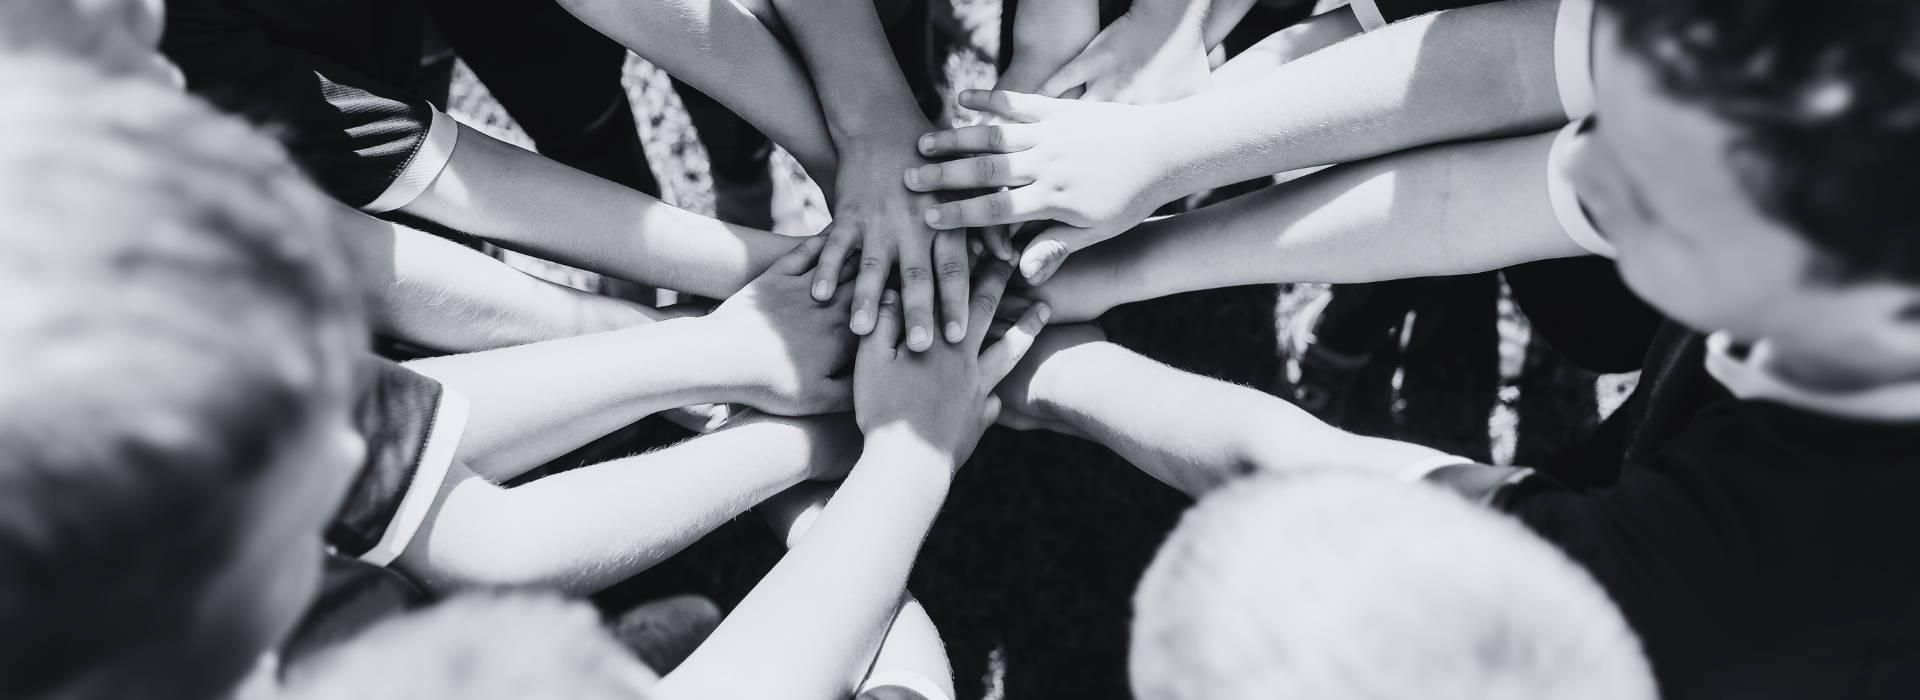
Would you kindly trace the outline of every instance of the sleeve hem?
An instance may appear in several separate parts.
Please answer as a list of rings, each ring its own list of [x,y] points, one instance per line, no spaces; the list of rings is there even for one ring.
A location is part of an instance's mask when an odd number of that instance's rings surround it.
[[[406,494],[377,544],[359,557],[363,561],[380,566],[387,566],[404,551],[423,523],[438,495],[442,483],[450,468],[465,428],[470,408],[469,401],[463,396],[443,386],[441,400],[435,415],[431,430]]]
[[[1556,219],[1568,237],[1575,243],[1590,253],[1612,259],[1616,254],[1615,249],[1594,227],[1581,205],[1571,179],[1567,175],[1567,154],[1585,121],[1575,121],[1560,130],[1550,147],[1546,167],[1547,187],[1551,206]]]
[[[416,152],[400,173],[380,196],[360,208],[365,212],[376,214],[398,209],[412,202],[438,177],[450,160],[456,146],[460,125],[452,117],[429,105],[428,109],[432,112],[432,123]]]
[[[1457,465],[1476,464],[1473,460],[1448,454],[1442,454],[1418,460],[1403,467],[1396,473],[1398,479],[1407,482],[1414,482],[1423,480],[1434,471],[1444,467]]]
[[[1561,0],[1557,14],[1554,39],[1554,63],[1557,88],[1563,109],[1570,120],[1581,120],[1594,112],[1595,92],[1591,75],[1591,43],[1594,8],[1592,0]]]
[[[1387,25],[1388,24],[1377,5],[1377,0],[1353,0],[1350,4],[1355,16],[1364,32],[1371,32]]]

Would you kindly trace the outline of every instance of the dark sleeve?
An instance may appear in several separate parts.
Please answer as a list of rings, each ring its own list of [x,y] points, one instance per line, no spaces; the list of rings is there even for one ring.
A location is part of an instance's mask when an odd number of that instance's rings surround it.
[[[380,198],[403,175],[426,143],[436,115],[428,101],[317,55],[271,42],[262,30],[194,16],[169,17],[163,50],[184,71],[191,92],[276,133],[296,161],[324,190],[348,205],[365,208]]]
[[[464,400],[442,388],[437,382],[385,359],[369,357],[364,361],[363,390],[356,412],[356,422],[367,443],[367,459],[325,535],[339,553],[384,565],[398,555],[419,526],[451,462],[465,419]]]
[[[1384,20],[1389,23],[1428,13],[1490,3],[1495,0],[1373,0]]]
[[[281,663],[284,668],[296,667],[317,654],[352,639],[380,622],[426,605],[428,597],[407,578],[391,570],[348,557],[331,554],[326,560],[319,592],[281,648]]]

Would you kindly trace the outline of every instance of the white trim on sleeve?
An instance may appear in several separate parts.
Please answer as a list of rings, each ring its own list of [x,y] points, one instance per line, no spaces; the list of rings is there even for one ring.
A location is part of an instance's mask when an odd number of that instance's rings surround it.
[[[458,122],[450,116],[428,105],[433,117],[428,132],[400,174],[378,198],[360,208],[365,212],[376,214],[398,209],[412,202],[438,177],[450,160],[456,147],[459,130]]]
[[[387,566],[404,551],[425,520],[451,465],[465,428],[470,410],[469,399],[442,385],[441,399],[412,480],[400,504],[378,543],[359,557],[363,561],[380,566]]]
[[[951,700],[932,680],[919,673],[903,669],[891,669],[870,676],[857,690],[855,697],[874,688],[893,686],[905,688],[931,700]]]
[[[1550,147],[1546,167],[1546,177],[1550,202],[1556,218],[1567,236],[1585,250],[1602,257],[1613,258],[1617,255],[1614,248],[1594,227],[1582,207],[1572,181],[1567,174],[1569,152],[1585,120],[1570,123],[1559,131]]]
[[[1477,464],[1472,460],[1448,454],[1443,454],[1421,459],[1403,467],[1397,472],[1397,479],[1406,482],[1416,482],[1424,479],[1433,472],[1444,467],[1462,465]]]
[[[1855,420],[1885,422],[1907,422],[1920,420],[1920,380],[1911,380],[1850,392],[1820,392],[1801,387],[1767,370],[1773,348],[1765,339],[1754,343],[1744,357],[1736,357],[1733,350],[1736,344],[1730,332],[1721,331],[1710,334],[1706,341],[1705,365],[1708,373],[1741,400],[1770,401],[1814,413]]]
[[[1370,32],[1386,26],[1387,22],[1378,7],[1376,0],[1352,0],[1350,5],[1357,20],[1364,32]]]
[[[1592,0],[1561,0],[1557,14],[1554,41],[1554,59],[1556,82],[1561,103],[1568,119],[1576,121],[1592,115],[1595,103],[1595,91],[1591,71],[1591,52],[1592,26],[1595,8]]]

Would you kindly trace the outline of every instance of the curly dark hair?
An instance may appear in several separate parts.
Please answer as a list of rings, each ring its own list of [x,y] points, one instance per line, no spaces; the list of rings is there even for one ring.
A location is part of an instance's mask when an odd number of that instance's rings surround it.
[[[1797,231],[1824,254],[1813,271],[1819,278],[1837,282],[1880,280],[1920,283],[1920,3],[1904,0],[1600,0],[1618,18],[1624,45],[1650,62],[1671,94],[1707,107],[1744,130],[1732,155],[1741,165],[1743,184],[1762,210]]]

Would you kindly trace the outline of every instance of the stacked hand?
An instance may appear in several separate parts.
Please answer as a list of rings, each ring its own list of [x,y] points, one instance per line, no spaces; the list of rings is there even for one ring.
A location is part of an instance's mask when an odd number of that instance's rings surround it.
[[[969,322],[961,342],[938,345],[922,353],[902,352],[898,345],[903,320],[896,293],[886,292],[873,332],[861,341],[854,375],[855,415],[861,430],[870,438],[879,433],[909,436],[951,458],[955,469],[966,458],[985,429],[994,422],[1000,412],[1000,400],[993,395],[994,388],[1016,366],[1050,316],[1045,304],[1032,304],[1013,327],[991,346],[981,350],[1012,271],[1008,264],[996,262],[986,266],[973,285]]]
[[[1084,86],[1083,100],[1144,105],[1173,101],[1208,89],[1211,67],[1203,33],[1209,0],[1162,2],[1136,0],[1129,10],[1105,28],[1080,53],[1040,85],[1039,94],[1051,97],[1068,96],[1069,91]]]
[[[851,361],[856,340],[845,332],[852,291],[843,289],[820,302],[810,298],[807,292],[815,261],[828,240],[822,235],[806,239],[772,265],[770,269],[697,322],[712,324],[726,352],[744,355],[726,361],[747,375],[736,380],[744,394],[733,400],[776,415],[808,415],[849,410],[852,400],[850,380],[833,376]]]
[[[1161,164],[1172,161],[1155,151],[1161,138],[1154,108],[1056,99],[1015,93],[968,90],[959,97],[962,106],[987,112],[1014,123],[966,127],[924,135],[919,142],[920,153],[928,157],[972,156],[942,163],[921,165],[905,172],[906,187],[918,192],[1010,187],[1007,191],[932,206],[924,212],[926,224],[944,230],[1050,220],[1056,222],[1033,238],[1019,255],[1019,270],[1030,284],[1043,283],[1072,252],[1114,236],[1143,221],[1156,207],[1182,194],[1165,191]]]

